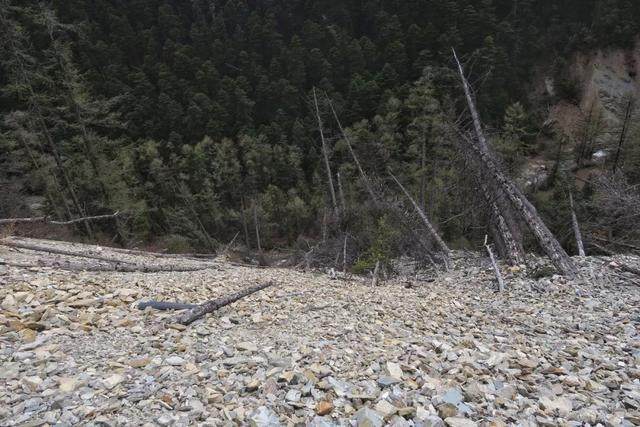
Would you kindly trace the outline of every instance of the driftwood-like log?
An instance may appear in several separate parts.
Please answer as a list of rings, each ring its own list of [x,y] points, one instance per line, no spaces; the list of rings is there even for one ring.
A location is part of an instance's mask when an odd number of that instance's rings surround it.
[[[220,308],[233,303],[246,296],[250,295],[273,285],[274,283],[270,281],[266,283],[247,288],[234,294],[221,298],[208,301],[194,308],[179,318],[176,322],[187,325],[204,316]]]
[[[174,302],[170,302],[156,301],[151,300],[149,301],[141,301],[137,306],[138,309],[143,310],[149,307],[158,310],[176,310],[193,309],[199,306],[194,304]]]
[[[50,219],[50,217],[46,216],[35,217],[21,218],[12,218],[0,219],[0,224],[27,223],[41,223],[57,225],[72,225],[83,222],[93,221],[116,218],[123,214],[119,212],[111,214],[100,215],[83,217],[70,220],[66,221],[59,221]]]

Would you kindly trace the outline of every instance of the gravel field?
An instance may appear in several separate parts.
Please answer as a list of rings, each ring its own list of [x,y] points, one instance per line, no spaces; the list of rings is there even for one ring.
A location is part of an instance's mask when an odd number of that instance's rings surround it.
[[[198,271],[142,273],[65,271],[50,264],[79,266],[87,259],[0,246],[0,398],[0,426],[79,425],[302,425],[419,426],[584,425],[626,426],[640,424],[640,289],[632,274],[616,272],[609,263],[640,264],[636,258],[587,258],[579,261],[584,278],[569,282],[557,276],[532,279],[529,270],[503,267],[508,291],[498,294],[487,260],[458,257],[456,270],[427,280],[421,276],[386,281],[373,288],[368,278],[342,277],[332,281],[327,274],[274,268],[255,268],[232,265],[223,259],[205,260],[129,255],[93,246],[29,240],[33,243],[117,257],[136,264],[209,267]],[[276,284],[186,326],[176,323],[178,312],[136,309],[136,303],[147,299],[198,303],[271,280]],[[36,265],[46,258],[47,266]]]

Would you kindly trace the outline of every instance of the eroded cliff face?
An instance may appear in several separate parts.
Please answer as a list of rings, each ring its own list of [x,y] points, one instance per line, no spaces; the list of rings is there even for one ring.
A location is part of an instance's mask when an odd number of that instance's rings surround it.
[[[561,81],[554,76],[552,63],[541,65],[535,73],[534,85],[531,97],[532,103],[545,109],[546,119],[544,125],[546,132],[542,132],[539,137],[539,143],[552,153],[556,148],[564,153],[560,168],[574,172],[576,176],[585,178],[602,170],[597,166],[610,156],[619,138],[623,120],[630,100],[640,100],[640,39],[633,49],[603,49],[587,53],[578,53],[573,56],[563,73],[564,77]],[[530,160],[521,172],[520,179],[527,188],[538,187],[544,184],[555,161],[539,156]],[[584,162],[578,165],[574,154],[578,146],[589,139],[589,153]],[[557,147],[561,140],[563,147]]]
[[[578,126],[582,125],[589,115],[594,115],[594,111],[600,113],[605,127],[614,127],[619,126],[624,116],[624,112],[630,99],[640,97],[640,42],[636,42],[634,49],[628,50],[619,49],[601,50],[589,53],[580,53],[575,55],[568,70],[569,79],[571,84],[575,84],[579,98],[577,104],[562,100],[551,106],[549,113],[549,118],[559,130],[563,130],[568,134],[575,134]],[[545,76],[545,88],[547,95],[556,96],[558,83],[551,77]],[[602,143],[607,142],[604,137]]]

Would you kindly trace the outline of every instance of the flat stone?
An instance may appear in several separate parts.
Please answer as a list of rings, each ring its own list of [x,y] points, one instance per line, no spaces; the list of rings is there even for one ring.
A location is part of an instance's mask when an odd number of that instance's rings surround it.
[[[257,345],[251,342],[241,342],[236,345],[236,349],[242,351],[252,352],[256,352],[258,349]]]
[[[187,362],[182,357],[178,356],[171,356],[165,359],[165,363],[172,366],[181,366],[185,364]]]
[[[449,417],[445,419],[445,421],[446,425],[450,427],[477,427],[478,424],[470,419],[458,417]]]

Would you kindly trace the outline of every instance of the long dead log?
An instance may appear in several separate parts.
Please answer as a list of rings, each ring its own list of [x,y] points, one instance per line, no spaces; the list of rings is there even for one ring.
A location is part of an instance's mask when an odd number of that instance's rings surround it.
[[[78,218],[66,221],[59,221],[50,219],[50,217],[46,216],[35,217],[19,218],[12,218],[0,219],[0,224],[27,223],[37,223],[41,222],[46,224],[61,225],[72,225],[83,222],[93,221],[116,218],[123,214],[119,212],[116,212],[112,214],[97,215],[95,216],[90,216]]]
[[[87,263],[83,264],[74,264],[67,261],[60,261],[38,260],[38,264],[30,265],[34,267],[39,265],[49,267],[58,267],[62,269],[73,271],[107,271],[130,272],[156,272],[173,271],[177,272],[194,271],[198,271],[213,268],[209,265],[196,266],[166,265],[151,265],[141,264],[136,262],[123,260],[117,257],[98,255],[86,252],[46,246],[4,239],[0,241],[0,245],[14,248],[31,250],[38,252],[45,252],[53,254],[67,256],[83,258],[109,263],[110,265],[91,264]]]
[[[72,263],[68,261],[55,261],[38,259],[34,262],[29,263],[21,262],[13,262],[0,260],[0,265],[22,268],[38,268],[45,267],[68,271],[101,272],[132,272],[147,273],[170,272],[185,272],[200,271],[216,267],[210,266],[193,267],[170,265],[165,266],[153,265],[130,265],[113,263],[109,265],[104,265],[96,263]]]
[[[177,322],[182,324],[187,325],[204,316],[220,308],[230,304],[246,296],[250,295],[273,285],[275,284],[271,281],[266,283],[247,288],[234,294],[224,297],[208,301],[200,305],[186,313],[177,320]]]
[[[59,248],[54,248],[37,244],[27,243],[2,239],[0,241],[0,245],[20,249],[24,249],[39,252],[45,252],[53,254],[77,257],[92,259],[100,261],[110,262],[122,264],[136,264],[131,262],[122,260],[118,258],[92,254],[85,252],[78,251]]]

